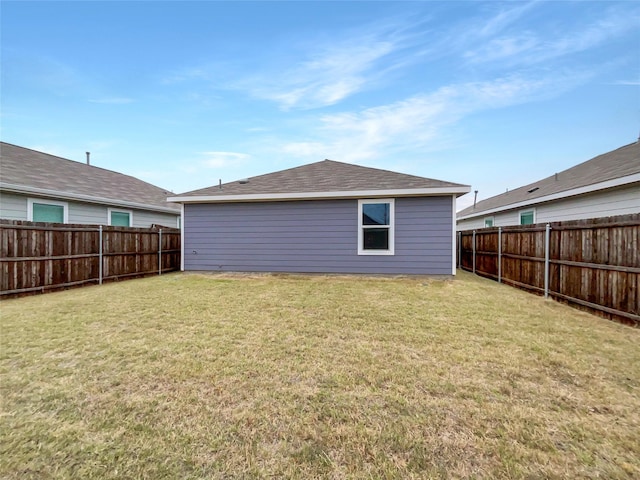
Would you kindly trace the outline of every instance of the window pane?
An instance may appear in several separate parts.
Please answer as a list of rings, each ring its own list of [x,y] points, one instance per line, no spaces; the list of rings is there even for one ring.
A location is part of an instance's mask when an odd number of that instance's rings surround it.
[[[534,213],[532,212],[525,212],[520,214],[520,224],[523,225],[530,225],[534,223]]]
[[[111,212],[111,225],[116,226],[123,226],[127,227],[130,226],[130,217],[129,213],[121,212]]]
[[[376,204],[362,204],[362,216],[363,214],[362,223],[364,225],[390,225],[390,204],[386,203],[378,203]]]
[[[492,227],[493,225],[493,219],[485,219],[485,227]]]
[[[363,231],[363,249],[368,250],[389,250],[389,228],[364,228]]]
[[[33,222],[41,222],[64,223],[64,207],[59,205],[42,204],[38,203],[33,203]]]

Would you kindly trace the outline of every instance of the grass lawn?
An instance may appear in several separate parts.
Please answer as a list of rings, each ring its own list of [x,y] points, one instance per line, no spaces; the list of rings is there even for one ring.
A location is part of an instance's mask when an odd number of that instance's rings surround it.
[[[640,330],[610,322],[539,297],[462,272],[454,280],[268,275],[218,275],[174,274],[4,301],[0,304],[1,322],[0,374],[2,393],[0,436],[0,478],[28,479],[363,478],[582,478],[605,479],[640,478]]]

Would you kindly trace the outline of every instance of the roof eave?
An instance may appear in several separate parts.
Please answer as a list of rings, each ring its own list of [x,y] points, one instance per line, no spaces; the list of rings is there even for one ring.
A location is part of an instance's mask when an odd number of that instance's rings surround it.
[[[70,192],[65,192],[28,186],[12,184],[0,182],[0,191],[30,195],[34,195],[49,198],[80,201],[89,203],[104,204],[120,207],[124,207],[180,215],[180,211],[172,208],[122,200],[98,197]]]
[[[470,191],[470,186],[460,185],[458,186],[436,187],[413,189],[367,190],[349,191],[307,192],[283,193],[255,194],[178,196],[170,197],[166,201],[180,203],[218,203],[241,202],[265,202],[307,200],[342,199],[361,198],[407,197],[426,196],[446,196],[453,195],[457,197]]]
[[[532,206],[538,204],[584,194],[593,193],[599,191],[640,182],[640,173],[630,175],[606,181],[580,187],[556,193],[523,201],[483,210],[478,210],[463,216],[458,216],[457,221],[465,220],[497,213],[510,210]]]

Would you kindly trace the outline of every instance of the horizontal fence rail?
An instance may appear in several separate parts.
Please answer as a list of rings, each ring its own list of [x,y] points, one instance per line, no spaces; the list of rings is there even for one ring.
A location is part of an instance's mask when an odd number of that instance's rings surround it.
[[[575,305],[608,318],[640,326],[640,214],[574,221],[556,222],[543,225],[496,227],[458,232],[458,267],[473,273]]]
[[[88,284],[101,284],[106,281],[156,274],[180,270],[180,230],[172,228],[137,228],[91,225],[74,225],[5,220],[0,220],[0,298],[4,298]]]

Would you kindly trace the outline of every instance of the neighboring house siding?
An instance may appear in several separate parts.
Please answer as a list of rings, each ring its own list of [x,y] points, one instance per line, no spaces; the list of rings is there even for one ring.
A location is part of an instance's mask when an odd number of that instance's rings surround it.
[[[603,217],[630,214],[640,212],[640,185],[635,184],[630,186],[584,195],[569,198],[527,207],[522,207],[504,212],[490,214],[471,219],[459,221],[457,225],[457,230],[466,230],[484,228],[484,219],[488,216],[494,216],[494,227],[519,225],[519,211],[534,208],[536,213],[535,218],[536,223],[542,223]]]
[[[179,215],[163,214],[149,211],[137,210],[133,210],[133,226],[140,227],[147,227],[151,225],[156,225],[173,228],[177,228]]]
[[[640,185],[633,185],[628,187],[571,198],[561,201],[542,205],[537,209],[537,222],[550,222],[622,215],[640,212]]]
[[[69,209],[69,223],[74,224],[107,224],[107,207],[99,205],[74,202],[68,201]]]
[[[61,200],[68,204],[68,224],[108,224],[108,212],[109,206],[73,201]],[[0,192],[0,218],[12,220],[28,220],[27,202],[28,198],[39,199],[43,202],[54,199],[41,197]],[[131,211],[133,218],[133,227],[147,228],[154,224],[176,228],[178,215],[117,207],[111,207],[117,210]]]
[[[0,218],[11,220],[27,220],[27,197],[19,195],[4,192],[0,192]]]
[[[458,221],[456,227],[458,231],[484,228],[485,226],[484,219],[492,216],[494,220],[493,226],[496,227],[510,225],[519,225],[519,210],[514,210],[505,212],[488,214],[486,216],[482,216],[475,218],[466,220]]]
[[[395,256],[357,255],[358,219],[358,200],[339,200],[214,204],[186,204],[184,223],[184,270],[293,272],[312,273],[452,274],[452,197],[399,198],[395,200]]]

